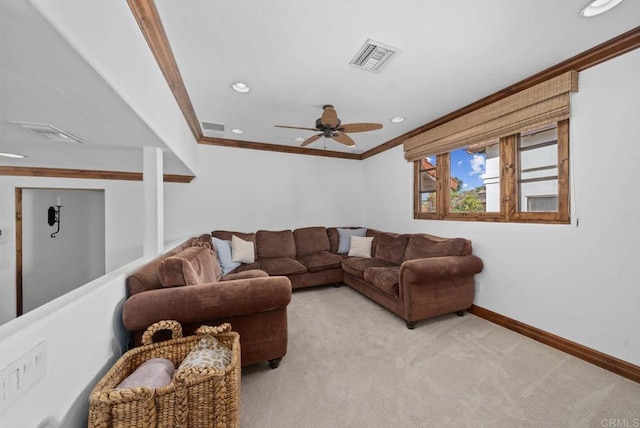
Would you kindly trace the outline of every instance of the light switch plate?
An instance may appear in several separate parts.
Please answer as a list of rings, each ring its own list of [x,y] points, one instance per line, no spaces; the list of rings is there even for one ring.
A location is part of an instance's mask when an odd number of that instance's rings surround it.
[[[47,353],[46,342],[42,341],[0,371],[0,414],[41,379],[45,376],[46,372],[47,358]]]

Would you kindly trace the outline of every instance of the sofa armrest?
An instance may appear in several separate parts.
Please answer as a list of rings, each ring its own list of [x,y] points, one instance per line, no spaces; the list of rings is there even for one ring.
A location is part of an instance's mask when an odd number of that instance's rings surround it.
[[[291,299],[291,284],[289,278],[282,276],[263,278],[240,279],[206,284],[149,290],[133,295],[124,302],[122,314],[124,327],[130,331],[138,331],[146,329],[151,324],[160,320],[171,319],[183,323],[192,323],[208,320],[263,312],[287,306]]]
[[[407,261],[402,263],[400,270],[400,284],[407,283],[424,283],[431,279],[438,279],[452,277],[470,276],[482,271],[483,267],[483,263],[481,259],[471,254],[466,256],[452,256],[425,258]]]

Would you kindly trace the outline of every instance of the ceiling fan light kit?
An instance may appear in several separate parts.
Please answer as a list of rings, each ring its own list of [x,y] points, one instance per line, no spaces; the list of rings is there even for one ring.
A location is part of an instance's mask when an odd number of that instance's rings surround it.
[[[354,140],[346,133],[363,132],[380,129],[384,126],[379,123],[361,123],[343,124],[338,117],[334,106],[328,104],[323,106],[323,115],[315,121],[315,128],[297,127],[293,126],[275,125],[276,127],[294,129],[298,129],[316,131],[320,131],[320,134],[313,135],[302,142],[301,147],[304,147],[316,141],[322,137],[329,138],[348,147],[356,147]],[[300,141],[297,137],[295,141]]]

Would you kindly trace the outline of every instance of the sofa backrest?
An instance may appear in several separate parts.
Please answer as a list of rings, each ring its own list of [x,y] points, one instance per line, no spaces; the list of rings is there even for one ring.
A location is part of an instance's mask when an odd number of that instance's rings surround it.
[[[295,258],[297,254],[295,240],[292,230],[274,231],[259,230],[256,234],[256,244],[258,257],[263,258]]]
[[[321,226],[319,227],[310,227],[297,229],[293,231],[294,238],[297,254],[297,256],[304,256],[330,250],[330,241],[325,227]]]
[[[196,245],[185,249],[176,255],[167,257],[162,260],[160,264],[160,282],[164,288],[213,283],[220,280],[222,275],[222,270],[210,245],[206,246],[200,246]]]
[[[210,244],[211,240],[209,234],[204,234],[196,238],[190,238],[181,244],[167,252],[155,258],[129,275],[126,279],[126,287],[129,296],[145,291],[162,288],[159,271],[161,263],[165,258],[176,255],[188,248],[201,242]]]
[[[381,260],[399,265],[403,262],[407,245],[411,236],[407,234],[385,233],[381,232],[377,234],[377,239],[375,257]]]
[[[127,277],[126,282],[127,291],[129,296],[145,291],[162,288],[160,281],[159,272],[161,261],[167,257],[175,255],[187,248],[191,246],[192,238],[191,238],[168,252],[157,257],[135,271]]]
[[[414,234],[410,236],[404,255],[404,260],[412,260],[422,258],[448,256],[459,256],[470,255],[472,251],[471,241],[463,238],[444,238],[426,234]]]

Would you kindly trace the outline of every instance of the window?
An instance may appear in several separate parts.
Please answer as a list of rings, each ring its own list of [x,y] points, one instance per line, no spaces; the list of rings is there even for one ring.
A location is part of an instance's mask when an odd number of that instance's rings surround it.
[[[422,213],[436,213],[436,156],[423,158],[419,163],[419,202],[420,200],[419,211]]]
[[[414,218],[486,221],[569,223],[569,191],[568,156],[569,132],[568,119],[557,122],[536,126],[505,137],[472,144],[464,148],[437,155],[429,156],[414,162],[416,179],[414,180],[416,207]]]
[[[500,212],[500,190],[499,140],[495,139],[490,141],[477,144],[450,152],[450,167],[451,187],[449,201],[449,209],[451,213],[474,212]]]

